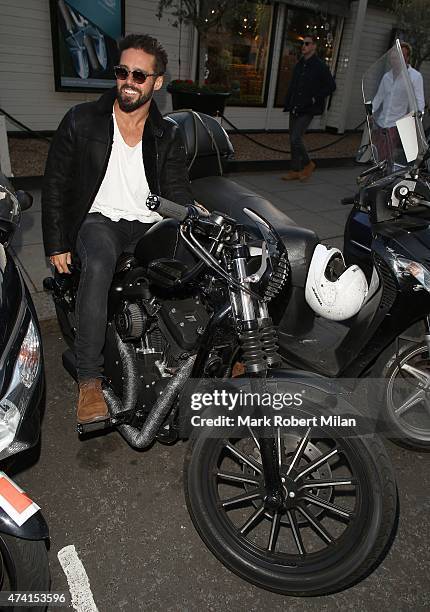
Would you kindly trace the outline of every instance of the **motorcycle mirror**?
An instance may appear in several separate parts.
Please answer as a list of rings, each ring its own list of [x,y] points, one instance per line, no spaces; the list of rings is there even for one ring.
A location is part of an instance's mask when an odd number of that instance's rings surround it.
[[[356,153],[355,160],[358,163],[365,163],[369,161],[370,161],[370,145],[368,142],[367,144],[360,146]]]
[[[361,146],[360,146],[356,154],[355,161],[358,163],[367,163],[371,161],[377,161],[377,150],[374,144],[367,143]]]
[[[16,196],[18,200],[20,207],[21,211],[24,211],[28,209],[32,206],[33,200],[33,196],[29,193],[25,191],[21,190],[17,190],[16,192]]]
[[[383,161],[369,168],[363,172],[357,177],[356,178],[356,182],[359,186],[364,182],[366,181],[368,177],[377,172],[381,170],[384,170],[386,165],[386,160],[383,160]]]
[[[403,117],[396,122],[397,129],[399,134],[406,158],[408,162],[416,160],[418,156],[419,150],[418,139],[416,127],[416,118],[412,113]]]

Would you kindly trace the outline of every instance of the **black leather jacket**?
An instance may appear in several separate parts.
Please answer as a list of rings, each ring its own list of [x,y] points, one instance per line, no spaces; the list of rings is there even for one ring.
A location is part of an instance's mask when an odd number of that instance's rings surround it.
[[[315,55],[305,61],[303,57],[297,62],[294,68],[292,77],[286,97],[284,111],[288,111],[300,114],[321,115],[324,111],[326,97],[335,91],[336,85],[328,67],[322,60]]]
[[[112,114],[116,91],[115,87],[102,95],[97,101],[78,105],[69,110],[61,122],[51,144],[47,161],[42,192],[42,225],[45,250],[47,256],[64,252],[73,251],[78,231],[92,204],[105,174],[113,141],[113,123]],[[171,122],[162,118],[154,100],[152,100],[142,139],[142,153],[146,177],[151,192],[185,205],[193,204],[185,158],[185,151],[181,136],[176,126]]]

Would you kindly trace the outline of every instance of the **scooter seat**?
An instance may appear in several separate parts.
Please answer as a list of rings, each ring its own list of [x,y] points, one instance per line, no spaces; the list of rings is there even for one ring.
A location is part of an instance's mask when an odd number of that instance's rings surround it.
[[[318,237],[313,231],[297,226],[294,221],[278,209],[268,200],[243,186],[223,177],[206,177],[192,181],[191,186],[194,199],[211,211],[217,211],[227,214],[245,226],[254,226],[253,221],[243,212],[244,208],[252,209],[263,217],[275,228],[282,239],[287,249],[291,268],[291,281],[294,286],[304,287],[306,280],[307,270],[314,250],[319,241]]]

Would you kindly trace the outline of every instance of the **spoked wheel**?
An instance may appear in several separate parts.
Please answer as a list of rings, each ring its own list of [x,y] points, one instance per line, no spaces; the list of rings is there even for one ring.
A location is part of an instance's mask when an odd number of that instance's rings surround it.
[[[246,580],[266,589],[285,594],[298,595],[322,595],[344,589],[364,578],[378,565],[387,551],[394,535],[397,516],[397,494],[393,473],[382,443],[376,438],[365,439],[338,437],[334,431],[329,439],[327,433],[315,428],[300,434],[285,434],[278,431],[276,442],[278,462],[285,498],[282,508],[274,512],[266,508],[263,470],[257,437],[251,432],[249,438],[231,438],[217,439],[200,437],[195,442],[186,464],[185,490],[190,514],[202,539],[223,564]]]
[[[383,419],[390,436],[394,441],[410,448],[430,451],[430,361],[427,344],[409,346],[400,353],[392,365],[383,374],[387,378],[386,393],[383,404],[384,410]]]

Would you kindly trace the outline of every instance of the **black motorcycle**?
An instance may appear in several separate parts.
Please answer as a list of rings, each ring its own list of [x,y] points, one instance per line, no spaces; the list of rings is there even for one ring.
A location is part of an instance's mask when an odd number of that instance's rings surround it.
[[[205,543],[225,566],[256,585],[282,594],[321,595],[344,589],[364,578],[381,562],[393,539],[397,514],[397,492],[391,465],[381,441],[373,433],[359,438],[352,425],[346,428],[339,420],[360,416],[342,393],[337,393],[330,381],[306,372],[285,370],[278,349],[278,337],[268,309],[291,289],[292,272],[284,242],[295,248],[295,227],[282,241],[272,225],[250,207],[243,210],[246,224],[222,212],[202,216],[194,207],[186,208],[152,195],[147,204],[167,218],[151,227],[132,254],[124,254],[118,262],[108,301],[108,323],[104,353],[105,394],[110,412],[109,427],[116,427],[130,445],[141,450],[155,441],[174,443],[189,418],[189,389],[231,389],[242,397],[247,389],[258,396],[276,391],[284,394],[295,385],[308,401],[288,409],[287,415],[310,424],[306,427],[265,426],[261,410],[243,427],[223,421],[214,435],[214,405],[209,406],[192,432],[184,470],[186,499],[192,520]],[[79,273],[77,266],[71,275],[56,275],[44,284],[52,292],[62,333],[70,348],[63,353],[63,364],[76,379],[73,345],[75,331],[74,312]],[[208,125],[211,134],[210,149],[220,128]],[[98,423],[79,428],[82,434],[102,425]],[[202,153],[200,171],[207,162]],[[323,423],[331,415],[331,424]]]
[[[4,469],[10,466],[12,457],[35,446],[39,440],[44,384],[43,360],[40,331],[33,303],[23,278],[8,247],[14,231],[19,224],[21,212],[32,205],[31,195],[21,191],[15,192],[9,181],[0,174],[0,406],[0,460]],[[38,507],[4,472],[0,472],[0,549],[1,589],[8,591],[49,591],[50,577],[47,549],[49,534],[47,525]],[[31,609],[43,610],[46,606],[36,606]],[[13,600],[9,604],[13,609]]]

